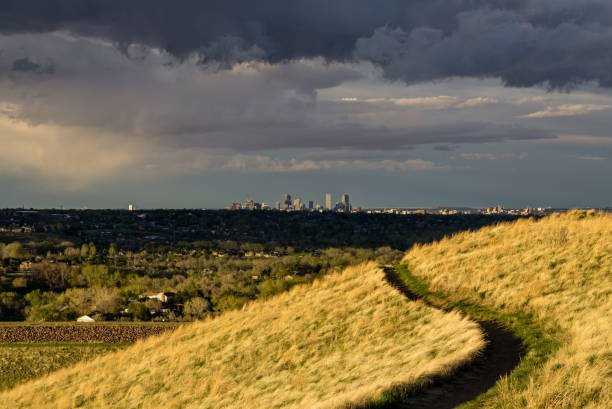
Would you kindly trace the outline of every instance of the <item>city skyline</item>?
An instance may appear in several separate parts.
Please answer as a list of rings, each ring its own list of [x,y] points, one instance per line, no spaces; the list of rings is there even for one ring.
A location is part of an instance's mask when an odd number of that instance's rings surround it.
[[[232,210],[275,210],[298,211],[308,210],[311,211],[330,211],[332,210],[337,211],[341,209],[344,212],[349,213],[352,208],[349,202],[349,195],[345,193],[342,194],[339,201],[333,203],[333,194],[330,192],[325,192],[323,201],[315,201],[310,198],[306,199],[287,193],[284,194],[282,200],[277,200],[274,202],[259,201],[249,194],[244,202],[234,200],[228,208]]]
[[[147,205],[146,202],[135,200],[128,201],[107,206],[100,206],[80,205],[72,206],[63,204],[47,206],[34,206],[23,203],[17,205],[0,207],[0,209],[23,209],[44,210],[48,209],[65,210],[84,210],[89,209],[94,210],[98,209],[139,211],[140,210],[173,209],[190,209],[219,210],[230,209],[239,204],[241,209],[247,208],[249,202],[258,205],[264,205],[267,210],[282,210],[287,195],[289,195],[291,206],[294,206],[297,200],[303,205],[302,210],[333,210],[336,205],[343,204],[343,196],[352,197],[347,193],[341,193],[333,194],[326,192],[319,195],[321,200],[309,196],[297,194],[284,194],[270,200],[261,200],[261,197],[255,194],[243,195],[242,199],[237,197],[219,206],[203,206],[199,204],[175,207]],[[500,207],[506,209],[524,209],[528,208],[545,209],[612,209],[612,205],[608,206],[557,206],[547,203],[532,203],[513,205],[498,201],[486,203],[479,205],[444,204],[422,205],[407,203],[388,204],[383,203],[372,205],[364,205],[361,201],[357,205],[350,200],[350,208],[367,210],[382,209],[396,209],[400,210],[409,209],[484,209]],[[373,203],[371,199],[365,198],[363,203]],[[330,194],[330,206],[327,205],[327,198]]]

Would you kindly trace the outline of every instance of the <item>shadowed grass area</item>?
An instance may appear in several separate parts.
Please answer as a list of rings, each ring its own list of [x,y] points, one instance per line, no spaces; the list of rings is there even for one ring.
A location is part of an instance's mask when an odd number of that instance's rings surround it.
[[[350,268],[307,286],[300,286],[267,301],[249,304],[243,310],[229,312],[220,317],[184,326],[169,334],[137,342],[134,346],[58,372],[0,394],[0,400],[10,407],[147,407],[152,405],[173,408],[337,408],[382,399],[399,385],[406,388],[419,387],[431,377],[449,372],[474,358],[484,346],[483,336],[477,325],[456,312],[446,313],[409,300],[386,281],[384,273],[375,263]]]
[[[506,408],[612,408],[612,374],[612,348],[610,344],[612,333],[612,215],[586,211],[576,211],[566,214],[558,214],[539,220],[525,220],[488,227],[476,232],[459,234],[430,245],[415,246],[402,261],[407,266],[402,275],[411,288],[443,306],[459,308],[474,317],[489,316],[507,325],[522,339],[527,351],[522,363],[510,376],[501,380],[494,389],[465,407]]]

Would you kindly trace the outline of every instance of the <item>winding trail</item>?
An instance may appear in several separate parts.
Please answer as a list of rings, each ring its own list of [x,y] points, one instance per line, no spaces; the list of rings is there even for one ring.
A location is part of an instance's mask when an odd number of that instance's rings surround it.
[[[492,387],[499,378],[510,373],[519,363],[524,352],[520,340],[510,331],[492,321],[473,320],[480,325],[487,341],[487,345],[480,355],[474,360],[463,366],[458,368],[449,375],[435,378],[430,385],[408,396],[404,396],[401,401],[385,404],[376,408],[397,408],[450,409],[472,400]],[[408,298],[414,301],[419,300],[434,308],[440,308],[421,298],[411,291],[393,268],[385,266],[384,271],[388,281]]]

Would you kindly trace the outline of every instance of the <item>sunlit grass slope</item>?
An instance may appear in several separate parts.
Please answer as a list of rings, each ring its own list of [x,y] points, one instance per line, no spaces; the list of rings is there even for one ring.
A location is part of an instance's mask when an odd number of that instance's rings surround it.
[[[310,286],[301,286],[268,301],[249,304],[241,311],[230,312],[218,318],[183,327],[168,335],[139,342],[130,348],[66,369],[0,394],[0,401],[7,407],[118,407],[263,408],[332,408],[376,398],[384,391],[399,384],[419,384],[429,376],[447,372],[474,357],[483,348],[483,337],[477,325],[455,313],[448,314],[408,300],[385,281],[383,272],[374,264],[365,264],[323,279]]]
[[[407,264],[410,272],[428,282],[432,290],[441,291],[457,299],[463,298],[507,312],[528,311],[550,328],[558,328],[557,336],[563,344],[543,366],[533,372],[525,387],[507,380],[501,384],[496,400],[487,405],[503,408],[612,408],[611,392],[612,378],[612,215],[592,212],[575,211],[568,214],[554,215],[538,221],[526,220],[485,228],[474,233],[463,233],[435,244],[416,247],[407,254],[403,262]]]

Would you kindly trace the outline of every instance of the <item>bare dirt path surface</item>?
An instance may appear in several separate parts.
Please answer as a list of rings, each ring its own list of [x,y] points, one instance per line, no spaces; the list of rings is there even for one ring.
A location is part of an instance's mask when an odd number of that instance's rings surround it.
[[[459,368],[450,375],[435,379],[431,384],[409,396],[404,396],[401,402],[390,403],[379,407],[389,408],[450,409],[474,399],[479,395],[485,392],[495,384],[499,378],[510,373],[519,363],[524,352],[520,340],[513,333],[494,322],[475,320],[480,325],[488,342],[486,347],[480,356],[470,363]],[[420,300],[434,308],[438,308],[418,296],[409,289],[394,269],[389,267],[384,269],[387,280],[411,300]]]

